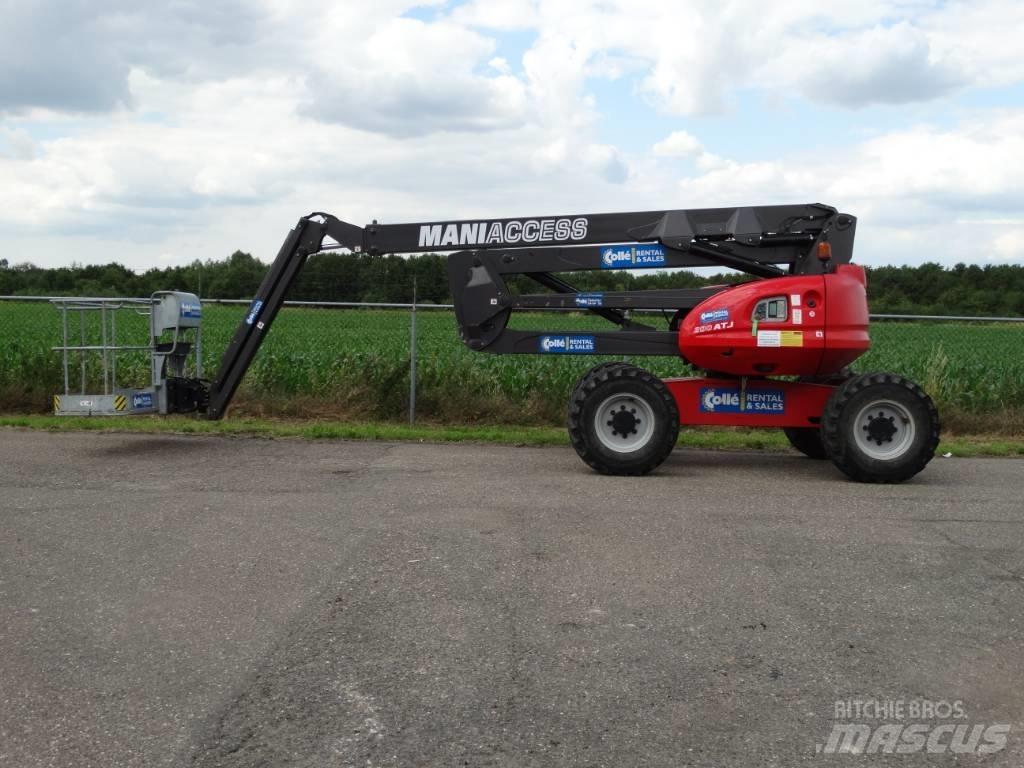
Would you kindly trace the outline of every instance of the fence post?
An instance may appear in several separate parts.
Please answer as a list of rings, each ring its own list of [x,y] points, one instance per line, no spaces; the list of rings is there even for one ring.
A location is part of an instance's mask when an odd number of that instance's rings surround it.
[[[411,311],[410,334],[410,388],[409,423],[411,427],[415,424],[416,406],[417,338],[416,320],[417,316],[416,312],[417,292],[416,275],[413,278],[413,289]]]

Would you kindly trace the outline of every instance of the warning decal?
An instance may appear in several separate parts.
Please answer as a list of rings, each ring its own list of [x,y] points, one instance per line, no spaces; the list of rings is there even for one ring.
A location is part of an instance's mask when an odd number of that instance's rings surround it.
[[[803,335],[802,331],[757,331],[757,347],[803,347]]]
[[[117,395],[114,400],[115,410],[120,411],[125,411],[127,403],[127,398],[123,395]]]

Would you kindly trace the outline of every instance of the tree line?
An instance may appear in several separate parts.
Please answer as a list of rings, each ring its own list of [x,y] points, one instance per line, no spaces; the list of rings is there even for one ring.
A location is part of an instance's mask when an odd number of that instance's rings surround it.
[[[47,268],[26,264],[10,265],[0,258],[0,295],[87,296],[146,296],[157,290],[174,289],[194,292],[204,298],[249,299],[255,294],[268,266],[248,253],[237,251],[224,260],[193,261],[190,265],[150,269],[139,274],[118,263]],[[1024,316],[1024,265],[956,265],[948,269],[932,262],[916,266],[868,267],[868,291],[873,313]],[[414,278],[419,302],[450,303],[448,283],[446,257],[436,254],[409,256],[326,253],[311,257],[292,289],[288,298],[308,301],[410,302]],[[687,271],[639,273],[615,270],[574,273],[560,276],[586,291],[699,287],[748,280],[749,276],[738,274],[700,275]],[[513,291],[542,292],[540,287],[521,277],[512,282]]]

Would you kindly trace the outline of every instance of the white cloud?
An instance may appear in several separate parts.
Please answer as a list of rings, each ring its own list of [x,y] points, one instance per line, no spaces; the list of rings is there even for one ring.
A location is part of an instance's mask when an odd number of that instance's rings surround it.
[[[951,129],[942,130],[926,126],[889,132],[839,152],[808,157],[796,156],[768,161],[739,162],[706,154],[694,136],[679,143],[711,161],[698,165],[701,175],[684,177],[678,183],[692,195],[708,199],[711,205],[725,204],[739,185],[756,198],[810,195],[877,212],[890,221],[899,221],[909,210],[1012,212],[1024,211],[1024,110],[991,112]],[[655,147],[670,142],[671,137]]]
[[[468,26],[504,30],[517,30],[533,28],[538,25],[538,3],[534,0],[472,0],[456,7],[451,14],[452,21]]]
[[[1023,110],[990,113],[952,129],[941,130],[926,126],[887,133],[839,153],[812,157],[795,156],[769,161],[741,162],[715,157],[716,163],[698,164],[700,173],[677,180],[677,185],[683,206],[719,206],[789,202],[826,202],[859,216],[858,251],[868,263],[899,263],[931,260],[949,263],[987,259],[1024,260],[1024,114]]]
[[[492,59],[495,41],[473,31],[447,22],[428,23],[408,18],[394,18],[383,23],[364,39],[347,49],[345,55],[318,55],[317,67],[309,79],[309,100],[305,111],[317,118],[398,136],[415,136],[443,130],[454,131],[490,130],[517,127],[526,119],[526,92],[522,81],[508,74],[482,75],[477,72],[481,64]]]
[[[924,0],[837,0],[816,8],[800,0],[776,0],[769,11],[757,0],[732,0],[711,4],[698,0],[611,0],[572,4],[559,0],[473,0],[446,12],[443,0],[380,0],[371,4],[284,0],[163,0],[142,5],[124,0],[102,0],[87,4],[40,0],[7,7],[0,33],[0,110],[23,110],[35,106],[86,111],[111,110],[131,103],[127,79],[132,68],[143,68],[155,76],[197,82],[264,71],[285,74],[312,73],[324,89],[327,115],[375,110],[371,92],[380,88],[380,112],[402,96],[425,105],[452,105],[454,91],[469,87],[471,97],[486,97],[489,82],[503,98],[513,85],[481,74],[478,66],[497,32],[532,30],[539,34],[532,50],[545,78],[562,80],[582,74],[612,77],[636,71],[640,87],[658,108],[681,116],[725,109],[734,90],[753,87],[775,92],[802,92],[813,99],[850,106],[927,100],[958,86],[1014,83],[1024,75],[1024,60],[1010,31],[1024,27],[1024,4],[1011,0],[935,3]],[[438,19],[428,23],[402,15],[419,6],[436,7]],[[489,99],[481,107],[502,107],[502,98]]]
[[[98,0],[94,2],[68,2],[64,0],[35,0],[27,2],[4,3],[0,32],[0,114],[23,112],[35,107],[82,112],[104,112],[132,106],[128,82],[130,70],[141,66],[157,75],[197,81],[234,74],[274,63],[280,53],[274,24],[262,3],[242,0],[175,0],[171,2],[138,3],[127,0]]]
[[[814,64],[797,75],[796,82],[803,93],[813,100],[850,107],[879,103],[904,103],[932,99],[965,83],[963,72],[949,62],[933,56],[929,35],[909,22],[905,21],[891,26],[876,26],[837,38],[822,37],[805,41],[794,54],[783,58],[781,67],[799,67],[801,59]],[[780,78],[785,76],[782,72],[773,72]]]
[[[141,268],[176,251],[180,261],[223,256],[240,247],[270,259],[287,229],[301,213],[326,209],[355,222],[459,216],[508,214],[509,200],[568,211],[596,203],[605,189],[624,183],[630,175],[626,157],[615,147],[587,140],[564,141],[559,134],[534,121],[500,133],[498,141],[491,132],[453,133],[441,130],[406,139],[311,119],[301,111],[310,93],[299,79],[236,78],[196,85],[161,80],[135,70],[127,79],[140,115],[169,115],[173,121],[151,121],[127,112],[63,138],[39,142],[34,156],[0,156],[0,247],[8,260],[46,262],[51,258],[103,261],[116,259]]]
[[[608,182],[619,184],[626,181],[630,173],[630,168],[628,162],[622,153],[615,147],[610,145],[593,143],[585,146],[581,154],[581,159],[587,168],[597,173]]]
[[[861,216],[860,251],[877,260],[969,259],[979,247],[1002,259],[1019,259],[1024,195],[1024,109],[978,112],[953,128],[903,126],[858,144],[804,156],[781,156],[776,150],[742,154],[678,119],[648,151],[626,152],[601,121],[617,105],[597,102],[595,82],[624,79],[661,115],[689,116],[733,110],[736,91],[748,90],[762,99],[809,100],[846,107],[927,101],[967,87],[1004,85],[1024,79],[1024,60],[1007,30],[1024,27],[1024,4],[999,0],[937,4],[927,0],[839,0],[819,9],[798,0],[777,0],[767,12],[762,3],[635,0],[571,3],[560,0],[480,0],[451,7],[442,1],[380,0],[372,4],[287,0],[129,3],[125,0],[78,6],[44,0],[15,5],[0,28],[0,112],[18,119],[0,130],[0,255],[14,261],[122,259],[140,268],[172,253],[183,261],[224,255],[241,246],[267,259],[298,214],[325,208],[353,221],[749,204],[821,200]],[[521,59],[501,36],[507,31],[526,49]],[[433,8],[433,21],[405,14],[423,5]],[[755,133],[757,114],[735,114]],[[982,218],[1009,221],[998,228],[976,224]],[[897,257],[887,249],[891,242],[903,243]],[[48,21],[61,9],[59,29]]]
[[[1007,261],[1024,262],[1024,227],[1019,227],[997,235],[992,241],[992,251],[997,259]]]
[[[655,157],[692,159],[698,170],[705,173],[724,170],[735,167],[736,163],[708,151],[696,137],[685,131],[674,131],[661,141],[654,144],[650,150]]]
[[[697,0],[610,0],[596,5],[540,1],[535,14],[522,13],[522,18],[536,18],[544,37],[561,40],[563,49],[572,53],[571,69],[594,72],[608,53],[627,54],[629,62],[643,62],[639,86],[656,108],[673,115],[704,115],[727,111],[736,90],[754,88],[773,95],[800,93],[811,100],[854,108],[873,103],[898,104],[930,100],[962,87],[1011,83],[1024,77],[1024,57],[1020,57],[1012,34],[1003,31],[1024,27],[1024,4],[1005,0],[937,4],[923,0],[839,0],[815,7],[800,0],[777,0],[769,8],[753,0],[708,3]]]
[[[491,68],[503,75],[507,75],[511,74],[511,68],[508,61],[503,57],[494,57],[487,63]]]
[[[661,157],[694,157],[704,153],[704,149],[701,143],[690,133],[681,130],[673,132],[663,140],[653,145],[652,150],[655,155]]]
[[[944,4],[936,12],[922,14],[917,23],[927,36],[934,60],[962,74],[964,81],[979,86],[998,86],[1014,83],[1024,78],[1024,59],[1021,55],[1018,31],[1024,28],[1024,4],[1016,0],[961,0]]]
[[[937,209],[953,210],[1024,211],[1024,111],[982,114],[953,130],[941,130],[925,127],[892,132],[866,142],[849,163],[849,169],[831,185],[834,194],[875,201],[909,199]]]
[[[25,129],[21,128],[16,129],[0,126],[0,135],[5,141],[7,149],[0,148],[0,156],[9,156],[17,160],[24,161],[32,160],[36,156],[38,149],[37,143]]]

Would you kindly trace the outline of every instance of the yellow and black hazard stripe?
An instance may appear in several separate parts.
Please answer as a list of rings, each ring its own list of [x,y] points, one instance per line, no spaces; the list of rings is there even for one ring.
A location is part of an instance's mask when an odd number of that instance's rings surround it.
[[[122,395],[117,395],[114,400],[115,410],[120,411],[125,411],[127,404],[127,400],[126,396]]]
[[[53,398],[53,404],[54,412],[57,413],[60,411],[60,404],[61,402],[60,397],[55,395]]]

